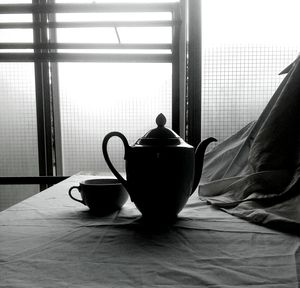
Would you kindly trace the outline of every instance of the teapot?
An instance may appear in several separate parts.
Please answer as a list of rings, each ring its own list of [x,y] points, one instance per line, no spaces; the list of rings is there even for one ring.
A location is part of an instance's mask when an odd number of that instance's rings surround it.
[[[119,132],[111,132],[106,135],[103,140],[102,147],[104,158],[108,166],[117,179],[121,182],[128,192],[132,201],[142,214],[142,218],[150,222],[167,223],[177,218],[178,213],[183,209],[189,197],[193,194],[199,183],[202,172],[204,153],[209,143],[217,140],[212,137],[206,139],[200,143],[196,149],[192,146],[188,144],[173,131],[165,127],[166,119],[163,114],[159,114],[156,119],[157,128],[152,129],[142,137],[137,140],[134,145],[130,146],[125,136]],[[119,137],[123,142],[125,149],[124,157],[125,161],[126,177],[126,181],[115,168],[110,159],[107,150],[107,145],[110,138],[115,136]]]

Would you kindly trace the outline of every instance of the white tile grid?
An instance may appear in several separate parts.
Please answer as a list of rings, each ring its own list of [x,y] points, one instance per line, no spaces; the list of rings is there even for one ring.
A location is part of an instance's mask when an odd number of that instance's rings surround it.
[[[148,130],[156,127],[155,118],[160,112],[164,113],[168,120],[169,128],[171,124],[171,64],[124,64],[114,65],[114,69],[109,71],[108,66],[103,64],[93,65],[85,64],[84,75],[80,72],[84,70],[81,65],[69,65],[65,64],[59,66],[60,80],[60,97],[62,130],[64,174],[71,174],[83,170],[94,170],[104,172],[109,171],[102,154],[102,142],[105,135],[112,131],[119,131],[127,137],[129,144],[133,144],[137,139],[145,134]],[[119,171],[124,171],[124,149],[121,141],[114,137],[109,142],[108,151],[114,164]],[[100,76],[95,78],[95,73]]]
[[[202,139],[211,136],[215,137],[220,142],[236,132],[248,123],[257,119],[282,80],[284,76],[278,74],[295,59],[299,52],[299,47],[245,46],[237,45],[235,46],[213,47],[204,49],[203,53],[202,104]],[[214,146],[215,145],[210,145],[210,149]]]
[[[34,81],[34,66],[30,63],[1,63],[0,68],[0,131],[1,135],[0,142],[0,176],[29,176],[38,175],[37,131],[36,126],[35,94]],[[37,192],[39,187],[33,186],[20,186],[0,185],[0,211],[15,203]]]

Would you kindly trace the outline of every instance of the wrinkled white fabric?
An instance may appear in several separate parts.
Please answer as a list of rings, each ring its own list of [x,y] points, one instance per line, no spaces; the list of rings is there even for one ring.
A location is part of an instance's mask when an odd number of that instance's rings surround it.
[[[257,121],[249,124],[234,135],[227,139],[205,156],[202,181],[199,190],[200,197],[232,214],[246,219],[250,221],[298,234],[300,233],[300,188],[299,184],[300,170],[300,56],[294,63],[289,72],[276,91]]]
[[[0,287],[11,288],[19,287],[26,288],[45,287],[106,287],[166,287],[174,288],[191,287],[261,287],[265,288],[284,287],[288,288],[299,287],[300,265],[300,241],[298,237],[253,224],[217,209],[198,199],[197,193],[193,194],[185,208],[180,213],[178,221],[172,226],[162,230],[148,229],[140,223],[140,214],[129,200],[122,210],[106,217],[99,218],[90,215],[86,207],[70,199],[67,192],[70,187],[92,176],[76,175],[10,208],[0,213]]]

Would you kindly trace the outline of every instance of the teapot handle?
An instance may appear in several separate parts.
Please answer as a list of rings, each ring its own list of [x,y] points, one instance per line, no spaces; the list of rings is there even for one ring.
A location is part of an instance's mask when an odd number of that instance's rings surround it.
[[[102,149],[104,157],[105,160],[107,164],[112,172],[116,177],[123,185],[126,189],[126,191],[128,187],[127,182],[120,174],[115,168],[112,164],[108,155],[107,149],[107,145],[110,138],[114,136],[115,136],[119,137],[122,141],[124,145],[125,149],[125,152],[124,159],[126,159],[126,156],[128,152],[129,147],[128,142],[126,138],[122,133],[118,132],[109,132],[104,138],[102,144]]]

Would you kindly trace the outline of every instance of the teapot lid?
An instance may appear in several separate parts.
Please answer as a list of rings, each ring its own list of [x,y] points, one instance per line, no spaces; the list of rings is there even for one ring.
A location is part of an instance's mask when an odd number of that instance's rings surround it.
[[[166,117],[161,113],[157,116],[156,120],[157,128],[155,128],[146,133],[145,135],[136,142],[136,144],[141,145],[179,145],[181,142],[181,138],[172,130],[163,126],[166,124]]]

